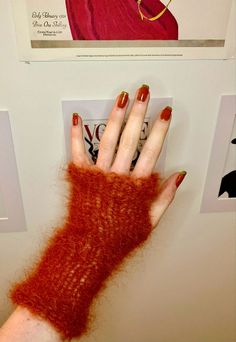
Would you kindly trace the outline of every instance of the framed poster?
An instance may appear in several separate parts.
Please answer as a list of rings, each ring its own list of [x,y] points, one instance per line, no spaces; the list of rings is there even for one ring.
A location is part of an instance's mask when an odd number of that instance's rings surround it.
[[[175,0],[44,0],[12,0],[16,26],[16,32],[19,49],[20,59],[25,61],[56,60],[119,59],[119,60],[136,59],[194,59],[205,58],[209,59],[228,58],[235,56],[235,0],[229,0]]]
[[[232,211],[236,211],[236,95],[229,95],[227,96],[222,96],[216,129],[208,169],[205,187],[203,197],[201,208],[201,212]]]
[[[26,223],[25,219],[23,203],[21,193],[19,181],[16,161],[13,142],[12,137],[9,115],[7,111],[0,111],[0,233],[13,232],[23,231],[26,230]]]
[[[114,104],[114,99],[109,99],[107,100],[68,100],[62,101],[62,106],[64,123],[64,127],[66,147],[66,157],[67,161],[71,161],[70,133],[71,121],[73,113],[77,113],[83,118],[83,125],[84,141],[86,149],[91,161],[95,162],[98,155],[99,145],[101,138],[106,126],[108,116]],[[172,106],[172,98],[152,98],[149,103],[148,113],[146,114],[140,134],[138,146],[133,158],[131,169],[134,167],[139,156],[142,148],[147,138],[157,113],[167,106]],[[155,168],[155,170],[162,173],[164,170],[167,143],[167,139],[166,139],[159,158]],[[133,104],[131,99],[129,107]],[[127,112],[129,112],[128,108]]]

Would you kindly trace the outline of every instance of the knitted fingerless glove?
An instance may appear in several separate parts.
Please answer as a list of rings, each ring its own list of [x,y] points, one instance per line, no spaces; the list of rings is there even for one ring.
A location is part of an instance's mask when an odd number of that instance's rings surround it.
[[[105,173],[96,167],[90,168],[80,168],[71,163],[68,167],[68,179],[70,183],[70,193],[67,220],[63,227],[57,230],[55,234],[50,240],[41,258],[23,282],[16,285],[11,292],[11,297],[14,303],[26,307],[33,313],[48,321],[60,332],[62,337],[69,339],[80,336],[87,330],[90,305],[103,286],[105,281],[113,271],[129,253],[146,240],[152,229],[149,214],[150,207],[157,194],[158,178],[156,174],[146,178],[138,179],[113,173]]]

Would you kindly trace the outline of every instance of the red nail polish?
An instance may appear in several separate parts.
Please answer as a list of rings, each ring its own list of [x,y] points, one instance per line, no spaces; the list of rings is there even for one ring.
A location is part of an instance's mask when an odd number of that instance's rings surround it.
[[[169,121],[170,117],[171,117],[172,109],[171,107],[167,106],[167,107],[162,110],[164,111],[162,111],[160,116],[161,120]]]
[[[78,113],[73,113],[73,114],[72,120],[73,126],[77,126],[78,125],[79,117]]]
[[[138,96],[137,94],[137,99],[138,101],[145,102],[148,96],[149,92],[149,86],[145,84],[144,83],[140,89],[139,87]]]
[[[129,98],[129,94],[127,93],[128,92],[122,91],[120,95],[118,100],[117,105],[119,108],[123,108],[125,107],[127,103]]]
[[[186,171],[181,171],[178,176],[176,180],[176,187],[178,188],[184,179],[187,173]]]

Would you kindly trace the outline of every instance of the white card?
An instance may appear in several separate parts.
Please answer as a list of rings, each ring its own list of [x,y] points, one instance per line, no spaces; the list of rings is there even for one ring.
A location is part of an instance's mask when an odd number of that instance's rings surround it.
[[[202,202],[201,208],[201,212],[217,212],[236,211],[236,146],[235,142],[236,134],[236,95],[228,95],[222,96],[221,101],[216,129],[211,154]]]
[[[14,149],[11,130],[8,112],[6,111],[0,111],[0,232],[13,232],[22,231],[26,230],[26,225],[24,212],[23,205],[20,188],[17,168]]]

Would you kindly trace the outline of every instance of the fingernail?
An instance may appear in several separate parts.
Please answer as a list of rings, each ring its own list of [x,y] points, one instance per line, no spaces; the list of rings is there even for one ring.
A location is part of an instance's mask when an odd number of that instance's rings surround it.
[[[137,98],[138,101],[145,102],[148,96],[149,92],[149,86],[145,84],[143,84],[139,89],[138,93]]]
[[[170,106],[166,106],[168,107],[164,108],[160,116],[161,120],[169,121],[170,117],[171,117],[172,109]]]
[[[79,117],[78,113],[73,113],[72,120],[73,126],[77,126],[78,125]]]
[[[179,173],[179,174],[176,180],[176,187],[178,188],[184,179],[187,173],[186,171],[182,171],[180,172]]]
[[[122,91],[120,95],[118,100],[117,105],[119,108],[123,108],[125,107],[127,103],[129,98],[129,94],[127,93],[128,92]]]

